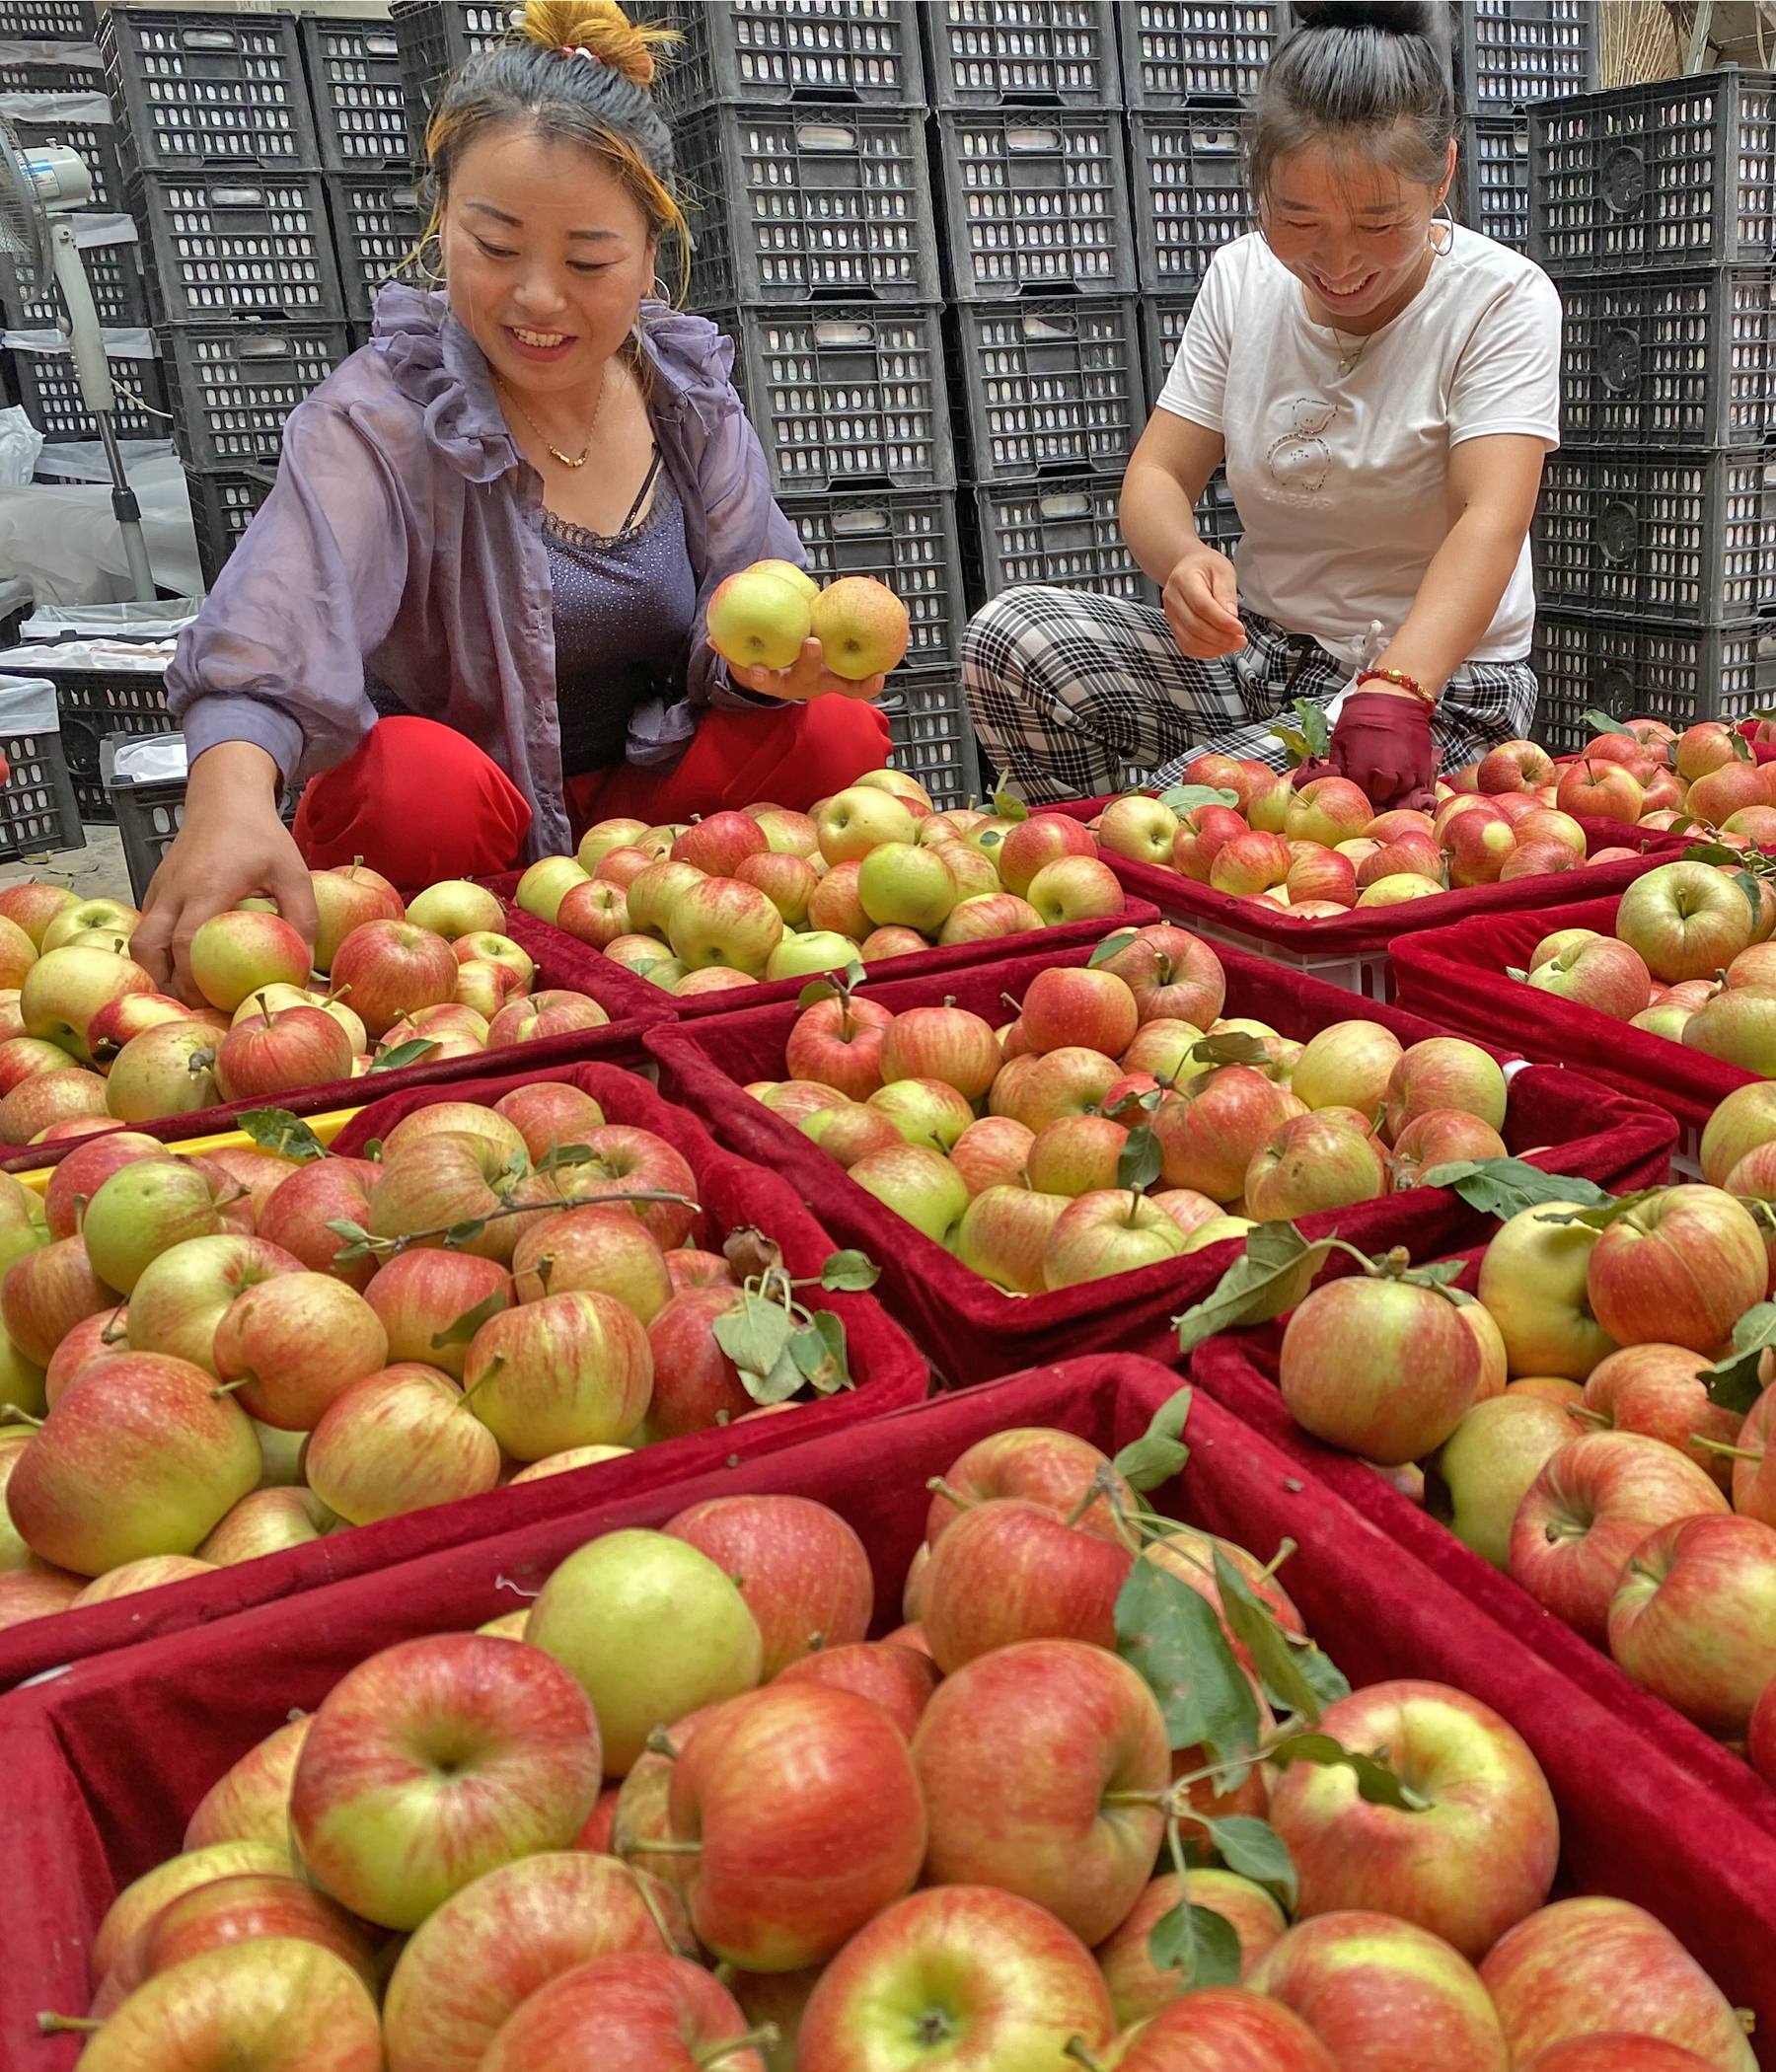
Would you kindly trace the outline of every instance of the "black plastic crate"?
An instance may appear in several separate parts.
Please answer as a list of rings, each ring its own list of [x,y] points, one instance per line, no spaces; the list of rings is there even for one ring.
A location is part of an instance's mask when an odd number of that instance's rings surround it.
[[[1527,120],[1523,115],[1465,115],[1458,126],[1459,156],[1455,189],[1460,220],[1470,228],[1519,252],[1527,251],[1529,228],[1529,172]]]
[[[273,485],[275,470],[268,468],[197,472],[188,467],[185,470],[199,562],[206,585],[211,585]]]
[[[350,345],[344,325],[221,325],[162,330],[160,338],[177,424],[177,439],[187,468],[202,473],[276,465],[287,415],[348,355]]]
[[[0,732],[0,750],[11,772],[0,788],[0,859],[86,847],[73,783],[60,739],[53,730],[36,733]]]
[[[1123,536],[1118,519],[1119,480],[1093,476],[1067,482],[1057,481],[980,486],[973,491],[977,531],[971,562],[974,595],[983,602],[1015,585],[1040,584],[1091,591],[1151,604],[1158,594],[1142,572]]]
[[[95,42],[98,31],[98,10],[91,0],[0,0],[0,40],[35,41]]]
[[[1130,110],[1172,111],[1202,103],[1249,102],[1255,97],[1262,71],[1289,29],[1285,0],[1125,0],[1115,9],[1120,33],[1124,97]]]
[[[1116,109],[1121,103],[1113,0],[927,0],[926,46],[931,70],[933,104],[943,110],[1037,108]]]
[[[106,93],[106,82],[103,55],[92,40],[71,42],[55,41],[16,41],[0,37],[0,93]]]
[[[917,107],[925,101],[917,10],[913,0],[727,0],[715,7],[696,0],[640,0],[628,11],[636,23],[667,25],[680,31],[682,42],[661,53],[653,92],[663,111],[672,115],[725,104],[766,105],[812,102],[888,107]]]
[[[120,141],[101,80],[91,80],[75,94],[9,94],[0,99],[0,111],[11,119],[20,142],[27,152],[60,146],[77,152],[92,177],[93,193],[83,207],[90,211],[119,213],[127,208]]]
[[[1530,111],[1531,197],[1530,254],[1558,277],[1656,266],[1736,264],[1776,259],[1776,74],[1728,68],[1717,73],[1624,88],[1538,106]]]
[[[1553,453],[1546,462],[1534,528],[1537,597],[1546,606],[1688,623],[1739,622],[1776,610],[1776,452],[1656,454],[1581,450]]]
[[[938,114],[936,132],[943,180],[947,254],[956,300],[981,301],[1070,293],[1105,295],[1134,293],[1137,282],[1120,116],[1114,112],[1066,111],[957,111]]]
[[[764,448],[775,491],[784,495],[867,485],[898,488],[949,488],[956,476],[946,407],[939,315],[935,308],[821,305],[721,313],[713,320],[736,341],[735,376]]]
[[[845,575],[870,574],[893,589],[908,608],[912,629],[907,658],[889,682],[892,690],[907,674],[959,667],[961,634],[966,617],[954,495],[940,492],[885,491],[874,495],[857,492],[782,499],[782,507],[807,549],[809,573],[823,584]]]
[[[1017,480],[1084,469],[1121,473],[1146,418],[1136,301],[1132,298],[1075,299],[1035,303],[957,305],[955,316],[958,366],[951,394],[965,402],[969,436],[968,478],[976,482]]]
[[[1223,470],[1218,469],[1210,481],[1194,511],[1196,529],[1201,540],[1224,554],[1229,553],[1243,536],[1243,526]]]
[[[98,424],[84,404],[72,361],[65,350],[40,352],[15,348],[10,355],[17,399],[48,444],[97,439]],[[111,422],[118,438],[166,440],[172,430],[163,365],[159,359],[115,350],[107,353],[116,391]]]
[[[909,774],[925,786],[938,812],[964,806],[982,792],[975,739],[960,680],[954,673],[901,673],[897,675],[879,703],[889,722],[891,741],[890,766]]]
[[[426,121],[441,82],[469,57],[510,36],[510,7],[502,0],[393,0],[389,16],[399,43],[401,70],[408,117],[416,148],[422,145]]]
[[[130,175],[217,167],[317,170],[322,162],[299,49],[297,21],[293,15],[182,13],[147,7],[111,7],[100,31],[113,97],[122,111]]]
[[[398,41],[389,22],[375,19],[345,20],[307,18],[299,28],[322,163],[329,172],[351,172],[406,168],[412,156]]]
[[[318,174],[244,171],[148,176],[131,189],[134,212],[152,256],[148,273],[149,298],[157,323],[182,325],[243,319],[341,323],[345,313],[328,218],[324,179]]]
[[[1599,33],[1597,0],[1464,0],[1450,11],[1457,21],[1456,83],[1462,107],[1475,111],[1511,111],[1537,101],[1591,92],[1599,80]]]
[[[693,299],[700,309],[716,309],[818,300],[871,299],[904,304],[937,302],[941,293],[923,118],[919,112],[871,110],[721,110],[690,115],[678,128],[675,141],[694,240]]]
[[[1232,111],[1195,111],[1169,114],[1136,113],[1129,118],[1129,141],[1141,286],[1149,293],[1196,293],[1217,251],[1251,228],[1239,120]]]
[[[184,779],[172,778],[136,783],[124,778],[115,780],[109,789],[111,815],[118,829],[133,899],[140,905],[155,873],[183,825],[186,784]]]
[[[1699,271],[1648,272],[1565,281],[1561,286],[1565,315],[1561,385],[1563,444],[1661,448],[1756,445],[1776,432],[1776,268],[1756,266]]]
[[[419,193],[419,176],[411,169],[398,172],[366,172],[326,175],[327,199],[346,314],[355,330],[369,327],[377,292],[387,280],[399,272],[415,251],[425,226],[426,212]]]
[[[149,313],[137,243],[132,238],[121,243],[99,245],[80,244],[80,254],[100,324],[107,329],[135,328],[147,325]],[[34,330],[60,326],[65,312],[61,296],[53,280],[26,291],[11,259],[0,259],[0,308],[10,329]]]
[[[1660,718],[1680,731],[1706,718],[1736,721],[1771,703],[1776,695],[1776,627],[1767,622],[1712,627],[1635,624],[1613,616],[1543,612],[1538,615],[1533,660],[1540,687],[1534,737],[1558,753],[1582,749],[1592,733],[1583,714],[1593,706],[1620,720],[1641,716]]]
[[[32,659],[30,673],[54,683],[62,748],[82,819],[93,822],[110,822],[115,816],[101,776],[102,745],[107,736],[162,734],[178,730],[166,706],[161,674],[155,673],[57,666],[54,646],[45,644]]]
[[[1195,295],[1194,291],[1160,295],[1145,295],[1140,302],[1147,402],[1149,410],[1155,406],[1178,351]]]

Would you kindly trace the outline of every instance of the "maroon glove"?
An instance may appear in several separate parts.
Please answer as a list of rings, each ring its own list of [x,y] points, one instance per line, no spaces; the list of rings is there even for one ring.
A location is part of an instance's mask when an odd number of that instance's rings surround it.
[[[1379,812],[1394,808],[1427,809],[1433,804],[1439,755],[1430,728],[1431,708],[1416,696],[1357,691],[1347,699],[1331,734],[1328,760],[1331,771],[1360,785]]]

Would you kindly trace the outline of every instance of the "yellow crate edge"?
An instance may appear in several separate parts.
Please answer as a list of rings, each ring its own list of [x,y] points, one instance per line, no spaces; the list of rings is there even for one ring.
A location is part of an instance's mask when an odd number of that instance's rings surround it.
[[[185,1155],[201,1154],[223,1149],[256,1147],[245,1132],[232,1131],[200,1138],[170,1143],[168,1147],[171,1152]],[[324,1145],[331,1145],[334,1138],[361,1110],[354,1107],[304,1118],[305,1124]],[[40,1195],[44,1192],[53,1167],[38,1169],[15,1176],[25,1185]]]

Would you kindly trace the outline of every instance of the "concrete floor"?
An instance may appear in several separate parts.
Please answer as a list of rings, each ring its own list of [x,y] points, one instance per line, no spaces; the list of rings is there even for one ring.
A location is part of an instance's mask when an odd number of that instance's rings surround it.
[[[84,897],[109,897],[131,903],[132,896],[120,839],[114,826],[85,823],[86,846],[82,849],[29,853],[0,862],[0,887],[31,881],[63,884]]]

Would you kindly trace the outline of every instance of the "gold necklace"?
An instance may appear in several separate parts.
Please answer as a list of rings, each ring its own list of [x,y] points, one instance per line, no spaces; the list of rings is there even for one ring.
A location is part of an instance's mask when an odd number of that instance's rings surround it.
[[[585,445],[577,458],[567,455],[551,442],[545,429],[529,410],[504,377],[495,372],[494,381],[509,396],[524,418],[542,440],[549,455],[559,464],[571,470],[578,470],[585,465],[589,456],[607,386],[608,366],[601,375],[600,386]]]
[[[1362,337],[1355,351],[1341,351],[1337,364],[1337,374],[1341,379],[1352,373],[1362,359],[1373,334],[1369,333]]]

